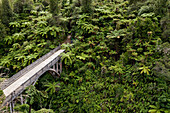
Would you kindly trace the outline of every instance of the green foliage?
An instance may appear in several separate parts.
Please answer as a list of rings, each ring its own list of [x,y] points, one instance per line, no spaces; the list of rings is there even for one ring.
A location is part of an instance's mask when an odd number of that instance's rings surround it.
[[[38,102],[42,103],[44,100],[44,98],[47,98],[46,94],[45,94],[42,92],[36,89],[34,85],[33,87],[32,85],[28,87],[27,87],[26,91],[25,91],[27,95],[26,102],[28,102],[29,106],[29,112],[31,112],[31,110],[33,103]],[[42,106],[41,103],[40,106]]]
[[[156,63],[155,62],[155,67],[154,65],[153,71],[155,75],[168,81],[170,81],[170,69],[169,71],[170,63],[169,59],[170,57],[170,52],[169,47],[170,49],[170,45],[167,41],[166,43],[164,43],[160,45],[157,47],[157,51],[162,55],[162,58],[158,59]]]
[[[0,17],[2,14],[2,2],[0,0]],[[1,20],[1,16],[0,18]]]
[[[142,67],[141,67],[138,69],[143,71],[141,71],[141,75],[143,73],[147,73],[145,74],[149,75],[150,68],[149,70],[148,67],[144,66]]]
[[[24,105],[19,105],[14,108],[15,110],[16,111],[25,113],[29,113],[29,105],[27,104],[22,104]],[[32,113],[53,113],[55,112],[51,109],[41,108],[43,109],[41,109],[37,111],[36,111],[32,109],[31,112]]]
[[[156,0],[155,2],[154,11],[156,14],[161,15],[161,16],[166,14],[167,12],[168,4],[168,0]]]
[[[2,106],[3,102],[5,99],[6,98],[2,90],[0,90],[0,106]]]
[[[15,13],[29,13],[32,8],[33,1],[31,0],[25,0],[27,1],[23,0],[16,0],[13,5],[13,9]]]
[[[49,94],[52,95],[56,92],[56,88],[60,88],[59,84],[54,82],[52,83],[50,83],[44,86],[48,87],[46,90],[47,93],[49,90]]]
[[[24,105],[19,105],[14,108],[15,110],[16,111],[21,112],[28,113],[29,109],[29,105],[27,104],[22,104]]]
[[[147,1],[145,0],[128,0],[130,4],[134,3],[134,4],[141,1],[144,2],[142,1]]]
[[[51,18],[53,16],[48,12],[41,12],[43,11],[39,12],[40,16],[36,17],[37,16],[30,15],[31,21],[28,19],[23,21],[19,21],[11,22],[9,23],[10,29],[11,27],[12,34],[1,39],[5,42],[2,45],[6,44],[4,50],[9,52],[9,54],[8,54],[1,59],[0,65],[5,66],[13,70],[19,71],[19,70],[33,62],[40,57],[48,52],[49,52],[49,50],[54,48],[59,45],[59,42],[63,40],[64,33],[64,29],[58,26],[59,27],[53,26],[49,26],[49,22],[47,20]],[[11,61],[17,61],[14,63],[8,63]],[[55,41],[52,42],[48,40],[55,40]],[[57,38],[58,41],[56,41]]]
[[[69,3],[72,4],[73,2],[73,0],[69,0]]]
[[[149,6],[142,6],[139,11],[138,15],[140,15],[144,13],[147,13],[151,10]]]
[[[130,0],[130,3],[135,3],[131,5],[132,6],[128,8],[130,9],[129,11],[131,12],[135,10],[139,10],[134,13],[138,13],[138,15],[140,15],[144,13],[155,13],[157,15],[163,16],[167,14],[168,12],[168,4],[169,4],[168,0]],[[145,1],[147,2],[142,2]]]
[[[3,54],[3,40],[6,35],[7,35],[7,31],[5,26],[0,22],[0,45],[1,47],[0,52],[0,57],[2,52]]]
[[[51,109],[47,109],[43,108],[39,110],[34,113],[53,113],[55,112]]]
[[[134,33],[134,37],[142,38],[146,37],[150,38],[147,36],[150,35],[154,36],[156,32],[160,32],[160,29],[158,25],[158,21],[157,18],[153,18],[153,20],[150,18],[138,18],[132,23],[135,27],[131,29]],[[149,35],[150,30],[151,32]]]
[[[62,49],[65,49],[65,53],[62,54],[61,58],[63,62],[63,70],[60,77],[55,80],[47,74],[41,77],[35,86],[30,86],[25,93],[29,105],[24,105],[23,109],[18,108],[19,111],[24,111],[28,112],[32,106],[32,112],[107,112],[130,113],[145,112],[169,112],[169,79],[170,65],[169,61],[170,55],[169,51],[168,18],[168,14],[164,15],[158,13],[158,12],[167,10],[167,1],[166,4],[165,9],[162,9],[163,0],[144,0],[130,1],[131,4],[126,0],[84,1],[81,1],[82,8],[80,6],[80,1],[75,1],[69,6],[70,0],[67,4],[65,1],[56,1],[58,5],[54,8],[59,8],[61,4],[61,11],[56,11],[49,13],[50,7],[46,7],[46,11],[32,10],[31,13],[10,23],[9,26],[11,32],[6,35],[3,39],[4,44],[6,44],[4,55],[0,61],[0,65],[7,67],[13,72],[16,72],[45,54],[51,49],[57,46],[64,38],[65,34],[71,33],[73,39],[73,44],[62,44]],[[52,17],[57,24],[51,24]],[[93,14],[88,14],[92,12],[91,9],[93,10]],[[35,3],[42,1],[39,0]],[[160,8],[158,5],[160,2]]]
[[[170,106],[169,102],[170,104],[170,100],[167,95],[169,95],[167,94],[165,95],[161,95],[158,99],[158,103],[157,101],[156,106],[152,105],[150,105],[150,109],[151,108],[148,112],[154,113],[158,113],[162,112],[166,113],[170,112],[169,108],[170,110],[169,104]]]
[[[9,1],[7,0],[2,0],[2,4],[1,17],[2,23],[6,25],[6,26],[12,21],[13,13],[11,8],[9,4]]]
[[[92,0],[82,0],[81,3],[82,7],[82,11],[85,13],[92,13]]]
[[[50,12],[54,15],[52,16],[57,16],[59,12],[59,0],[50,0]]]
[[[74,54],[70,52],[66,52],[68,53],[62,53],[62,58],[61,58],[63,62],[64,59],[64,63],[67,64],[72,64],[72,56],[74,56]]]
[[[161,26],[163,30],[162,37],[163,41],[170,42],[170,25],[169,20],[170,22],[169,17],[169,13],[166,14],[168,15],[164,15],[166,16],[162,18],[160,24],[161,22]]]

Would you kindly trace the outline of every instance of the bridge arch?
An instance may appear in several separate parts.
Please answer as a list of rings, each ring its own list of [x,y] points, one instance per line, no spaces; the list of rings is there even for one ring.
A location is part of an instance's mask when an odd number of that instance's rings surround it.
[[[54,69],[50,69],[52,68],[48,69],[48,71],[52,76],[56,76],[60,77],[60,74]]]
[[[46,73],[47,72],[55,79],[59,78],[61,73],[62,69],[60,69],[60,73],[58,70],[58,66],[56,70],[53,65],[53,68],[52,68],[47,69]],[[40,77],[38,77],[33,83],[32,85],[36,85],[35,84],[38,80]],[[60,68],[62,68],[61,66],[63,65],[61,64],[60,63]],[[58,65],[58,64],[57,63],[57,65]]]

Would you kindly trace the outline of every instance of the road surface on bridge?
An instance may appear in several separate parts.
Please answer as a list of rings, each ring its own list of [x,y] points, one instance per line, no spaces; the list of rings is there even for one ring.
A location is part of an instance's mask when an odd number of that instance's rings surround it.
[[[36,66],[32,69],[30,70],[17,80],[13,83],[11,84],[3,90],[4,93],[6,97],[10,95],[11,93],[15,92],[15,90],[27,81],[38,72],[42,69],[48,64],[52,61],[62,53],[65,51],[63,50],[59,50],[57,51],[45,60]]]

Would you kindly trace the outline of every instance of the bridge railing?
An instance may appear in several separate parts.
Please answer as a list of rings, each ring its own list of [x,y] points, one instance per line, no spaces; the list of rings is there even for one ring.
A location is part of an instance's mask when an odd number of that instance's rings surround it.
[[[57,62],[58,62],[59,59],[60,61],[61,56],[59,56],[57,57],[49,63],[46,65],[44,67],[28,80],[24,82],[21,86],[16,89],[14,93],[13,91],[9,96],[8,95],[2,105],[3,106],[4,106],[8,103],[9,103],[15,99],[18,95],[22,93],[25,89],[27,87],[37,80],[40,76],[44,73],[52,66]]]
[[[0,85],[1,90],[3,90],[8,86],[17,80],[21,77],[28,71],[32,69],[37,65],[49,57],[53,54],[62,47],[59,45],[59,46],[52,50],[51,51],[40,58],[38,59],[34,62],[23,69],[8,79],[2,82]]]

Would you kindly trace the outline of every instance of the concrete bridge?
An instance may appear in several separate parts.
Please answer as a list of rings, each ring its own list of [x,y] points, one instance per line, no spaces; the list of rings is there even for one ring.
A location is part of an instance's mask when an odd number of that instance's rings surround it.
[[[0,85],[1,91],[2,89],[4,93],[6,97],[6,98],[3,103],[2,106],[6,106],[6,105],[10,104],[10,111],[13,112],[14,104],[13,105],[13,100],[22,93],[25,89],[27,87],[30,85],[34,85],[40,76],[44,73],[48,71],[53,77],[55,77],[60,76],[60,75],[62,72],[62,65],[61,58],[60,54],[64,52],[65,51],[60,49],[62,48],[59,46],[45,55],[28,66],[14,75],[10,78],[1,83]]]

